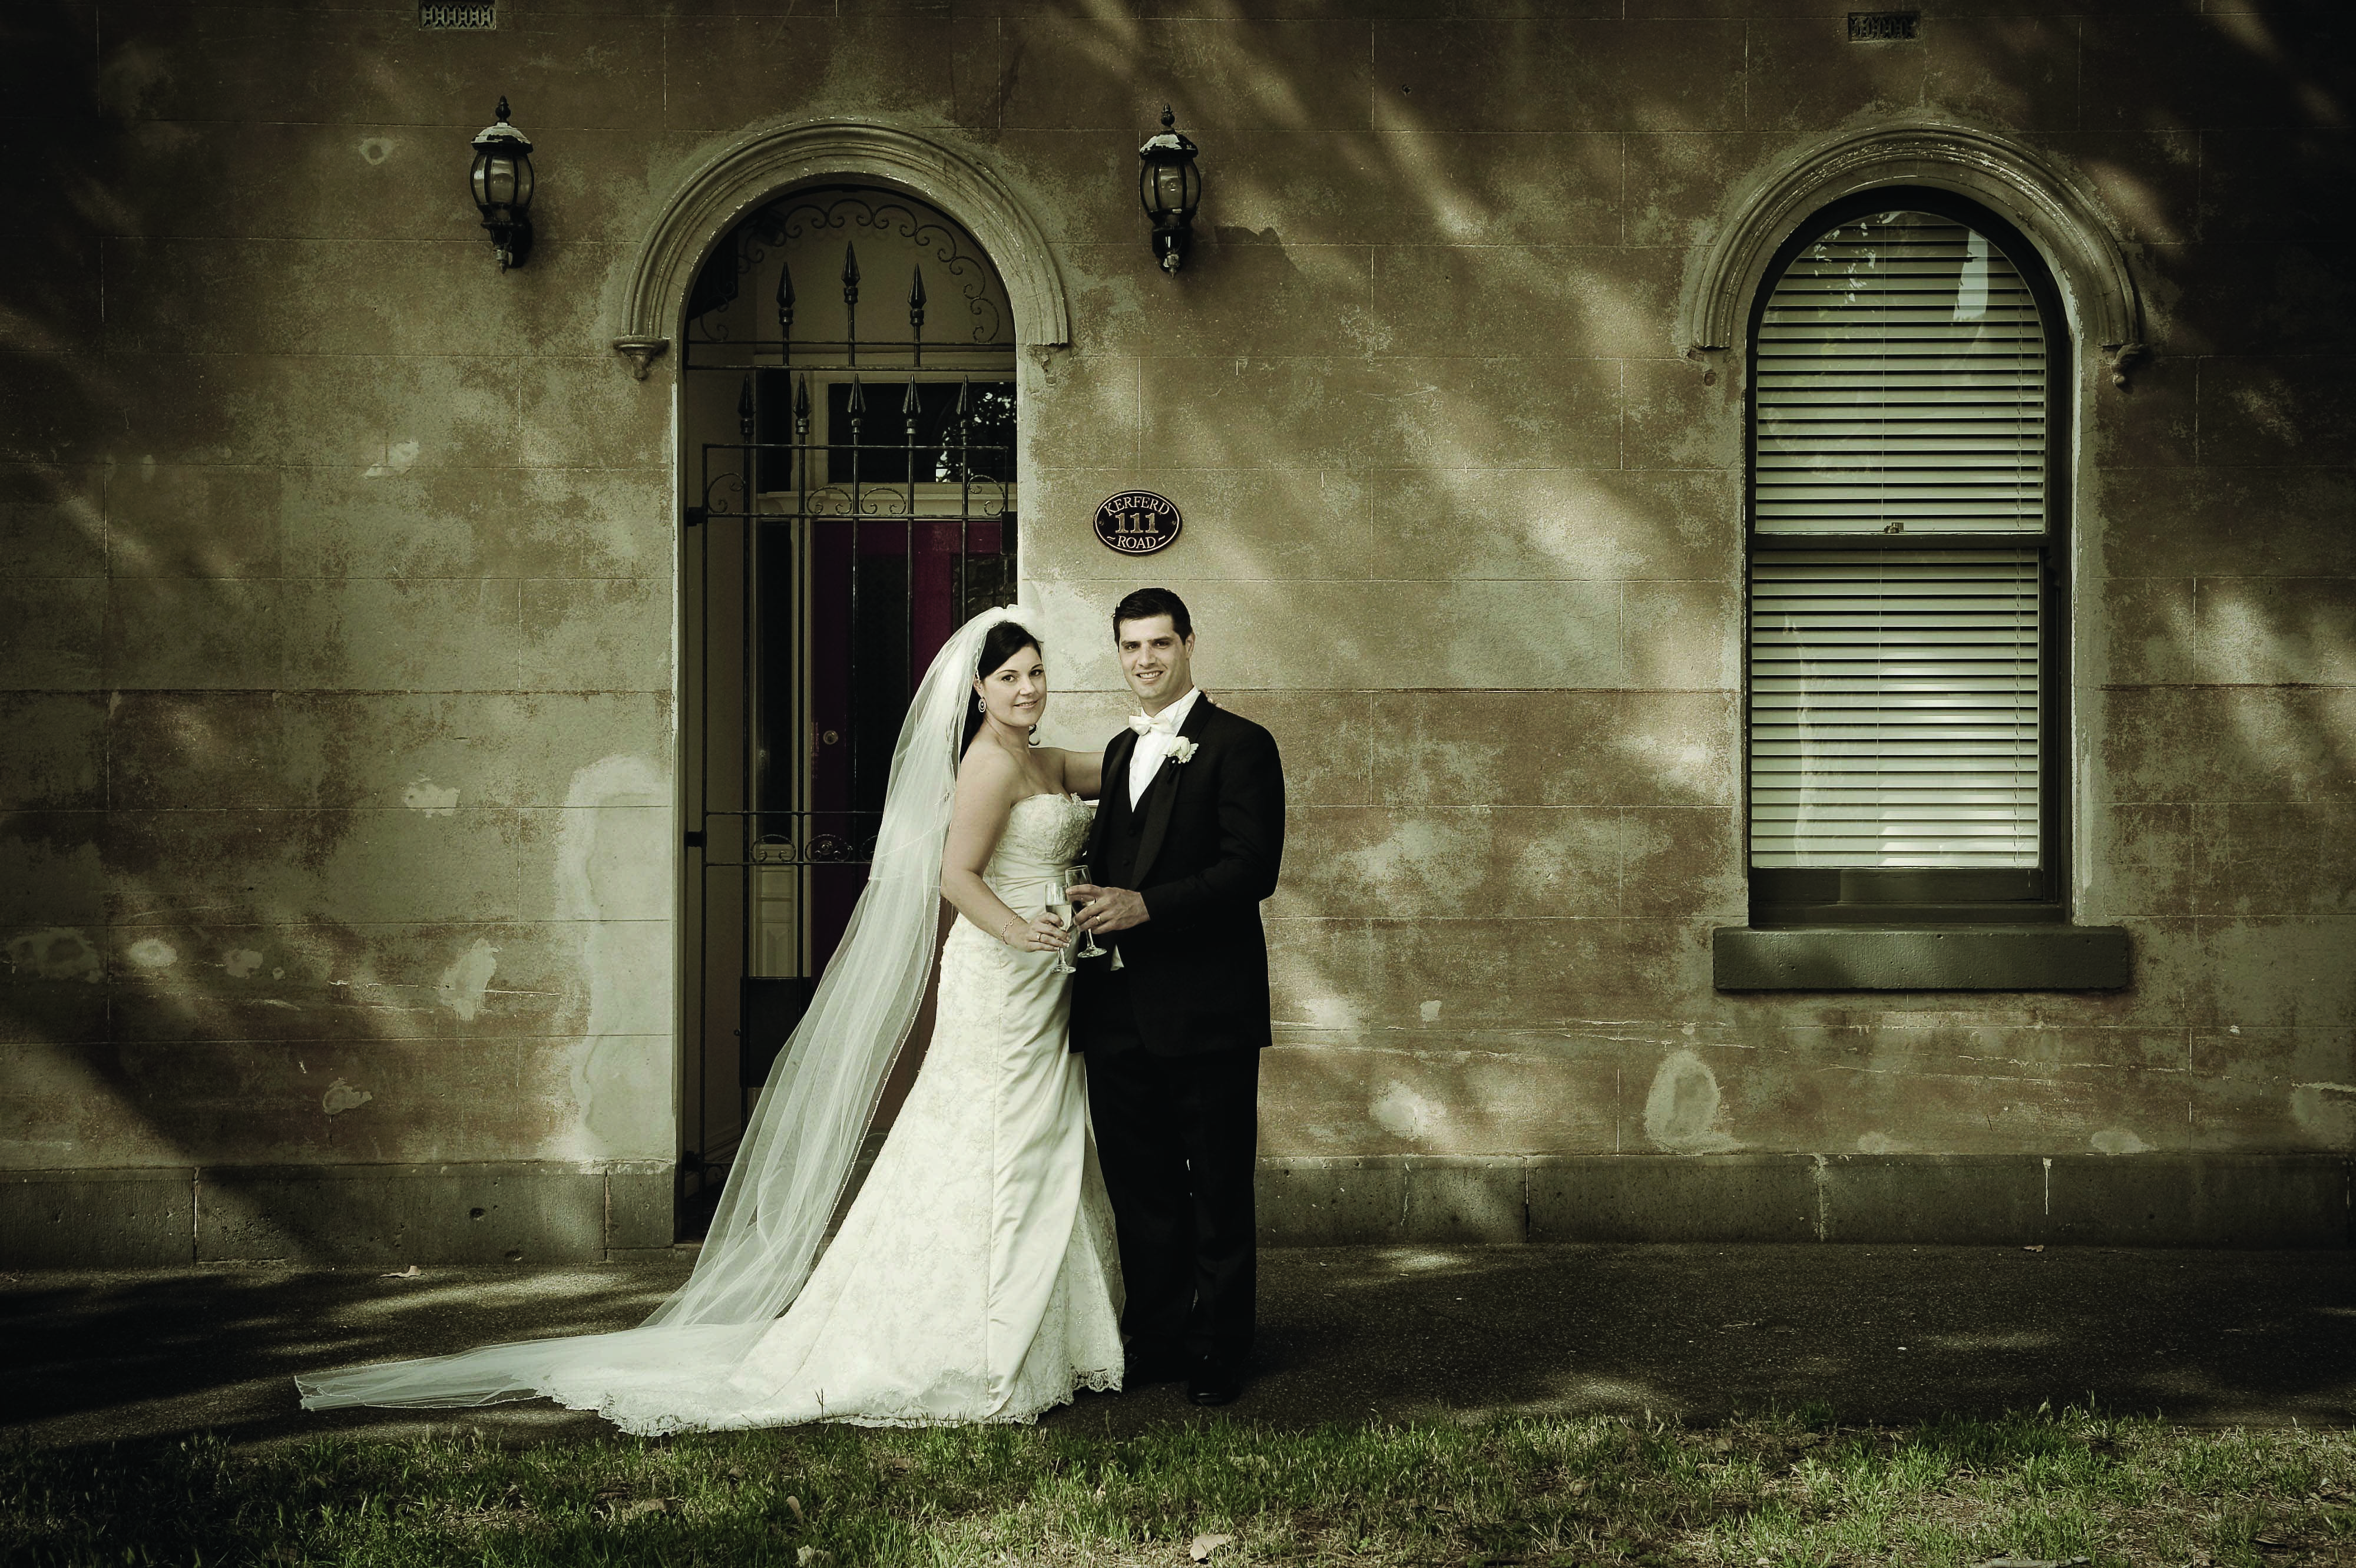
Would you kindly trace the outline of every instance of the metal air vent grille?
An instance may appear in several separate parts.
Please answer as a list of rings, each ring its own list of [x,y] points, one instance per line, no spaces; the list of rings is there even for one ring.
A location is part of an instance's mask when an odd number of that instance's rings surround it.
[[[418,19],[421,30],[495,30],[497,27],[496,0],[419,0]]]

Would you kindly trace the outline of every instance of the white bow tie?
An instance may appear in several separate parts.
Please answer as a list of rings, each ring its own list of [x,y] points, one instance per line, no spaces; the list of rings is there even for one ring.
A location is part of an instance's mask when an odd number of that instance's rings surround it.
[[[1130,715],[1127,721],[1130,728],[1141,736],[1157,733],[1168,736],[1174,736],[1177,731],[1175,716],[1166,712],[1151,718],[1141,714]]]

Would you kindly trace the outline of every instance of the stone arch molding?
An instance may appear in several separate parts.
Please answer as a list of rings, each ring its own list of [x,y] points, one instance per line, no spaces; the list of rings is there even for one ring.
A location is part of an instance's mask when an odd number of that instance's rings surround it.
[[[660,213],[626,283],[613,344],[639,381],[669,346],[695,273],[712,245],[752,209],[790,185],[817,178],[873,181],[915,195],[965,224],[986,252],[1008,290],[1019,341],[1027,347],[1063,347],[1070,341],[1069,314],[1061,276],[1041,229],[1002,179],[957,149],[910,130],[873,121],[831,117],[764,127],[742,134],[712,155],[681,185]]]
[[[1886,184],[1922,184],[1968,196],[2002,216],[2040,244],[2082,314],[2080,325],[2105,352],[2115,384],[2125,387],[2126,370],[2144,353],[2142,304],[2118,238],[2094,204],[2029,148],[1994,132],[1946,122],[1916,120],[1843,133],[1783,163],[1730,196],[1718,230],[1689,262],[1679,325],[1679,347],[1686,351],[1720,351],[1740,346],[1752,298],[1775,252],[1806,213],[1854,192]]]

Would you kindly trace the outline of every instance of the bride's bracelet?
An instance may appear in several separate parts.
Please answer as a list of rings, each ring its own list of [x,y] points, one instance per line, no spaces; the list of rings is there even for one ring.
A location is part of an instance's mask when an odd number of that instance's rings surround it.
[[[1015,944],[1006,936],[1006,928],[1024,925],[1019,915],[1011,916],[1007,922],[1002,923],[998,934],[1001,944],[1012,947]]]

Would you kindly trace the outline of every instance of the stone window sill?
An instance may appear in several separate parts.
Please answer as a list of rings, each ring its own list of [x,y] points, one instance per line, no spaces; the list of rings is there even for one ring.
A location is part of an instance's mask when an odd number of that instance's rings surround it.
[[[1841,927],[1775,929],[1719,928],[1713,933],[1714,985],[1725,991],[2064,991],[2124,989],[2130,983],[2129,936],[2124,928],[2042,925],[1962,925],[1901,929]]]

